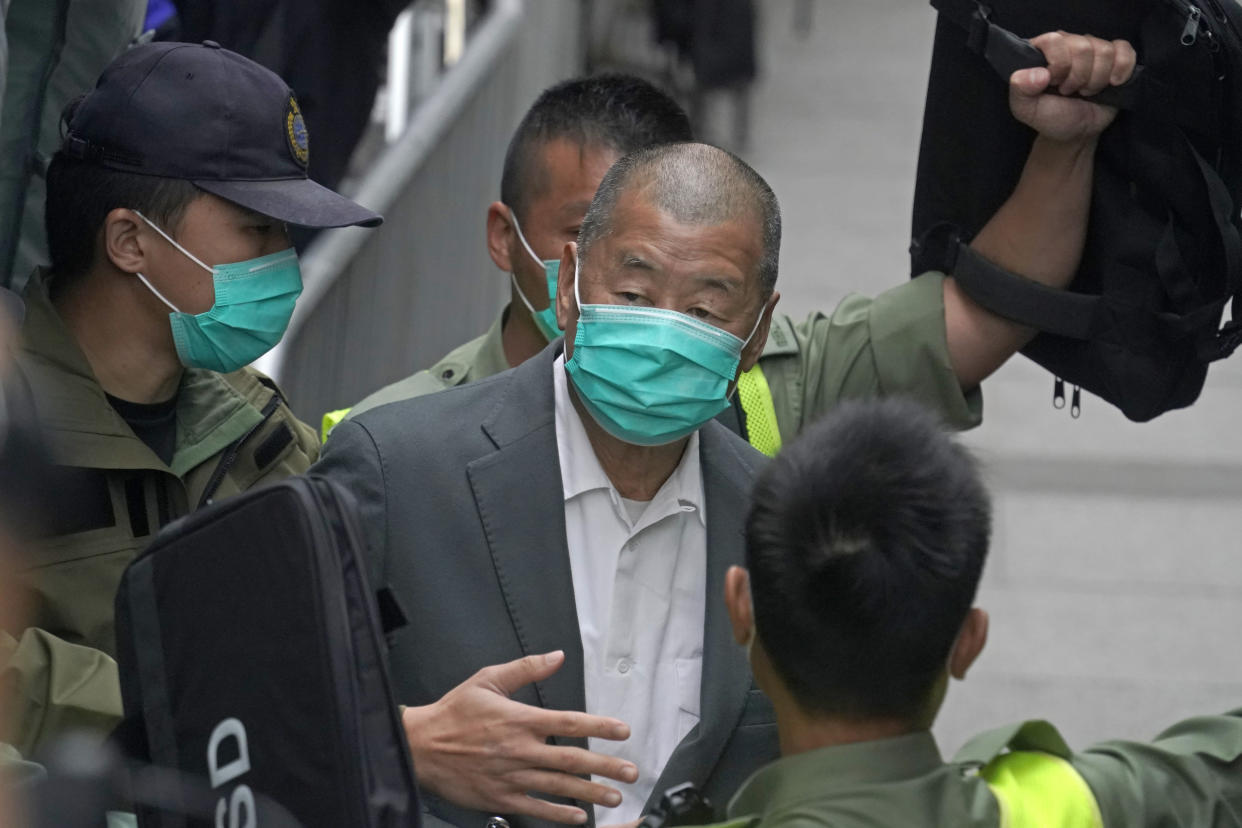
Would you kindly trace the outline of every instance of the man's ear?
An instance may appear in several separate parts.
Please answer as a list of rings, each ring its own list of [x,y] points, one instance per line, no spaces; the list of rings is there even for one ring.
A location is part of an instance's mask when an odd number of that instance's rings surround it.
[[[487,212],[486,227],[488,253],[492,260],[499,269],[507,273],[512,271],[512,246],[516,239],[509,208],[502,202],[497,201],[490,205]]]
[[[133,211],[125,208],[115,208],[105,216],[101,233],[104,254],[113,266],[127,273],[136,273],[146,270],[148,236],[153,234],[145,233],[142,221]]]
[[[739,374],[744,373],[754,367],[763,351],[770,330],[774,309],[780,297],[780,293],[774,292],[767,302],[763,306],[758,326],[742,353],[739,364]]]
[[[962,680],[982,651],[987,642],[989,620],[987,612],[979,608],[972,608],[968,613],[950,655],[949,664],[949,672],[955,679]]]
[[[748,644],[754,629],[753,613],[748,570],[736,565],[730,567],[726,573],[724,598],[730,619],[735,641],[742,646]]]
[[[557,276],[556,313],[558,326],[564,331],[567,345],[566,353],[567,357],[572,349],[568,346],[574,340],[570,330],[571,322],[576,322],[578,311],[575,299],[575,284],[578,256],[578,247],[576,242],[567,242],[564,246]]]

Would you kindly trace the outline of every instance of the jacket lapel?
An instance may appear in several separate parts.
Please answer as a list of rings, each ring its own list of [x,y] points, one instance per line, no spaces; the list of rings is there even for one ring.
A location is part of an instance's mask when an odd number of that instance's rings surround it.
[[[736,438],[718,423],[709,423],[700,430],[701,461],[706,505],[707,545],[707,576],[703,666],[700,702],[700,722],[677,747],[655,786],[644,812],[656,804],[666,789],[690,780],[701,787],[719,759],[742,713],[751,683],[751,672],[744,649],[734,642],[723,598],[725,573],[731,565],[744,565],[744,524],[749,502],[749,486],[757,471],[753,458],[744,458],[736,445]]]
[[[501,400],[482,427],[498,449],[468,464],[467,472],[503,596],[525,656],[564,650],[565,663],[554,675],[535,685],[539,704],[547,709],[585,710],[584,665],[566,536],[563,492],[556,435],[552,364],[559,351],[559,340],[542,353],[507,374],[501,381],[508,384]],[[569,744],[585,746],[585,740],[563,740]]]

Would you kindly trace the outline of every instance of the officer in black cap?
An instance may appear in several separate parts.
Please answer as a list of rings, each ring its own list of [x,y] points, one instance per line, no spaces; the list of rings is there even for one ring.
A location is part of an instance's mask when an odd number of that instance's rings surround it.
[[[278,75],[208,41],[202,44],[162,43],[138,46],[112,62],[91,92],[65,110],[63,144],[48,168],[46,218],[51,266],[34,274],[25,292],[26,314],[15,359],[16,379],[29,387],[55,468],[58,500],[47,538],[36,545],[33,565],[20,576],[32,622],[0,665],[19,686],[15,745],[25,753],[70,723],[107,729],[121,713],[114,654],[113,599],[122,571],[162,525],[204,504],[306,469],[317,458],[317,435],[294,417],[272,381],[247,366],[282,337],[303,283],[285,225],[316,227],[380,224],[381,217],[306,178],[311,145],[295,96]]]

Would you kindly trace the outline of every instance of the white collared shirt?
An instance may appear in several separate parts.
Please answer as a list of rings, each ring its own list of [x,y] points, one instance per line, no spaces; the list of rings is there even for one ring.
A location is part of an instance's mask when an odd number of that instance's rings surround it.
[[[600,825],[630,821],[639,817],[658,777],[679,742],[699,721],[706,583],[706,530],[698,432],[692,434],[676,470],[646,505],[622,499],[600,465],[570,396],[563,355],[554,362],[555,425],[565,502],[566,531],[577,613],[584,655],[586,713],[616,717],[630,724],[631,736],[626,742],[590,739],[590,750],[632,761],[640,771],[635,784],[599,780],[620,789],[624,800],[618,808],[595,807],[596,822]]]

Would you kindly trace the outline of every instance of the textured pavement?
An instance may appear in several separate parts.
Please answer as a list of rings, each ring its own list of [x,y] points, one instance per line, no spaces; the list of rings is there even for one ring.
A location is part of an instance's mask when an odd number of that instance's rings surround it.
[[[1104,402],[1085,394],[1080,420],[1051,407],[1052,378],[1019,356],[984,384],[985,424],[965,438],[986,462],[996,499],[995,540],[978,604],[992,612],[990,644],[964,684],[953,684],[936,732],[949,753],[977,730],[1024,718],[1049,718],[1076,747],[1107,737],[1146,738],[1184,716],[1242,706],[1242,659],[1237,659],[1237,631],[1242,625],[1242,543],[1238,534],[1242,493],[1242,442],[1236,438],[1242,395],[1242,357],[1215,367],[1198,405],[1143,425],[1131,424]],[[785,228],[781,273],[782,310],[799,318],[812,308],[829,308],[850,291],[874,294],[907,278],[910,209],[934,15],[921,0],[870,0],[854,3],[813,0],[813,25],[796,26],[794,9],[802,0],[761,0],[764,75],[754,94],[751,161],[772,184],[784,208]]]

